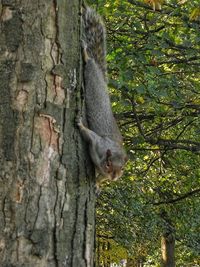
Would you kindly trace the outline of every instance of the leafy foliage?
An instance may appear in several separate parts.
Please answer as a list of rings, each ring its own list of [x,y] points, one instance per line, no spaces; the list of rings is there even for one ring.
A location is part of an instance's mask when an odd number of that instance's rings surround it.
[[[121,246],[122,254],[117,253],[119,262],[123,254],[128,258],[140,259],[152,266],[160,266],[160,238],[164,231],[171,231],[176,237],[176,266],[200,266],[200,205],[199,201],[200,189],[200,142],[199,138],[200,130],[200,18],[199,0],[189,1],[142,1],[137,0],[119,1],[98,1],[98,10],[104,16],[107,28],[108,54],[108,72],[110,77],[109,84],[114,110],[121,126],[130,160],[122,180],[105,188],[98,201],[97,216],[97,233],[99,237],[107,235],[112,239],[115,245],[112,247]],[[118,260],[111,257],[114,262]]]

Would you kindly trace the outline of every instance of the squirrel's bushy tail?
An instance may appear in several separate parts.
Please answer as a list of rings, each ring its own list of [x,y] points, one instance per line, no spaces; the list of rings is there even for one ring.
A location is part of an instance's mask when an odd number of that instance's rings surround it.
[[[91,8],[87,6],[84,6],[83,9],[83,39],[87,46],[87,50],[89,57],[94,58],[95,62],[99,65],[99,67],[102,71],[104,77],[106,77],[106,43],[105,45],[106,36],[105,27],[103,22],[100,16]]]

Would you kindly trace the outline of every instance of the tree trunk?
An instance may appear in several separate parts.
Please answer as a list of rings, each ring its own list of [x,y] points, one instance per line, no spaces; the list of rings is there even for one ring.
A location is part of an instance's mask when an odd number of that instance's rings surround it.
[[[95,198],[94,189],[94,172],[87,151],[87,147],[82,140],[79,131],[75,126],[76,109],[81,108],[80,91],[81,84],[80,51],[80,0],[45,0],[33,1],[1,0],[0,7],[1,32],[0,37],[0,227],[0,266],[50,267],[58,266],[93,267]]]
[[[175,239],[173,233],[164,233],[161,239],[162,261],[162,267],[175,267]]]

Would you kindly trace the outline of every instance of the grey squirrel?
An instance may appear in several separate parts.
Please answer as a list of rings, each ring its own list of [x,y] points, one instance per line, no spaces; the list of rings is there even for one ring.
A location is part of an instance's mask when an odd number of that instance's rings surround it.
[[[106,75],[106,59],[105,32],[105,28],[101,18],[91,7],[84,6],[82,15],[83,19],[83,36],[82,43],[84,66],[84,80],[85,90],[86,112],[87,120],[89,128],[84,126],[81,119],[78,122],[79,128],[83,137],[89,144],[90,155],[98,173],[96,181],[97,189],[102,180],[117,180],[123,174],[123,167],[127,161],[127,157],[122,144],[123,140],[115,119],[112,112],[110,100],[107,88]]]

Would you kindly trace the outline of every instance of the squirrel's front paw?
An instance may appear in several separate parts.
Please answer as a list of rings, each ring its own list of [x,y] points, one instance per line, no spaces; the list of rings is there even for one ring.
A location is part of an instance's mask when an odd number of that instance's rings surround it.
[[[87,44],[85,40],[83,39],[81,39],[81,46],[83,50],[86,50],[87,48]]]
[[[82,127],[83,125],[82,121],[82,117],[78,116],[76,118],[76,123],[78,127]]]
[[[99,195],[100,195],[101,191],[100,187],[97,183],[95,186],[95,194],[97,198]]]

